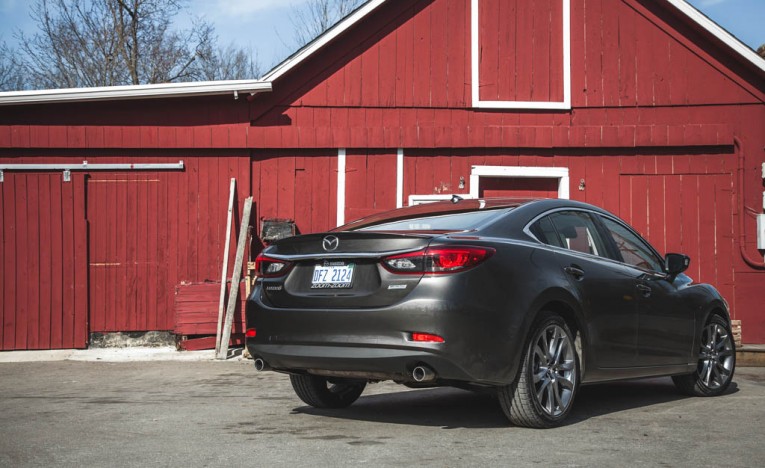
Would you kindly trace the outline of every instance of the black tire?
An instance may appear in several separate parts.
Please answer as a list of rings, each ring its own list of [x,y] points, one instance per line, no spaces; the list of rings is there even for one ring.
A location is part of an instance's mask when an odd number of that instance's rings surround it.
[[[312,375],[290,375],[291,384],[296,394],[302,401],[311,406],[317,408],[343,408],[347,407],[356,401],[362,393],[367,383],[363,381],[337,381],[329,382],[328,378]]]
[[[501,388],[498,393],[498,399],[505,415],[514,425],[535,428],[548,428],[560,425],[570,412],[579,386],[580,366],[574,337],[566,323],[560,316],[550,313],[544,313],[537,322],[529,336],[516,380],[513,384]],[[548,350],[541,356],[541,350],[546,348]]]
[[[736,357],[735,344],[730,327],[727,321],[718,315],[712,315],[701,332],[699,356],[697,368],[693,373],[671,377],[675,385],[683,394],[702,397],[717,396],[725,392],[731,383],[735,370]]]

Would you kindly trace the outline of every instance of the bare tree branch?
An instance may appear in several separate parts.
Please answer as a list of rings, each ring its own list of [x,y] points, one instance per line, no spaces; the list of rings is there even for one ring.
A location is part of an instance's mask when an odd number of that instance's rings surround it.
[[[25,88],[24,77],[20,67],[15,58],[15,51],[8,47],[5,42],[0,42],[0,91],[11,91],[20,90]]]
[[[39,30],[31,36],[19,35],[23,66],[32,88],[48,88],[106,86],[200,80],[212,76],[231,76],[255,78],[249,73],[259,71],[254,58],[243,49],[229,48],[223,49],[216,47],[217,38],[213,26],[205,21],[197,20],[187,29],[177,29],[172,21],[187,8],[186,0],[36,0],[30,10]],[[213,71],[213,62],[226,67]],[[234,59],[242,64],[233,64]]]
[[[328,29],[341,19],[349,14],[366,0],[313,0],[300,6],[294,6],[291,19],[295,31],[293,36],[297,46],[300,47],[310,42]]]

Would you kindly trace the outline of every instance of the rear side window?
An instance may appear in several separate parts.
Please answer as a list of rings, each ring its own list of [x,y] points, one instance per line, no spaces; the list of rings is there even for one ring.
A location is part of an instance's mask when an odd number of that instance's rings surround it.
[[[614,221],[608,218],[601,217],[605,226],[610,233],[623,259],[624,263],[647,270],[651,270],[659,272],[663,271],[662,262],[645,242],[621,224]]]
[[[530,230],[535,237],[545,244],[561,247],[566,247],[562,243],[551,221],[549,216],[545,216],[533,224],[530,228]]]
[[[547,244],[564,248],[570,250],[600,256],[607,257],[605,245],[595,224],[588,213],[576,211],[565,211],[551,214],[540,219],[530,227],[531,232],[541,241]]]

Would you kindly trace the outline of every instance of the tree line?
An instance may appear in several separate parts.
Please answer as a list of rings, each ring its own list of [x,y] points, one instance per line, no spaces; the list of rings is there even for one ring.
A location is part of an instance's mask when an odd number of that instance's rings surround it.
[[[213,24],[203,19],[196,19],[186,28],[177,27],[180,14],[189,12],[187,0],[35,0],[30,7],[30,14],[36,25],[36,32],[29,35],[17,33],[18,47],[12,48],[0,41],[0,91],[130,85],[176,82],[248,79],[259,78],[263,72],[256,52],[233,44],[225,46],[220,44]],[[294,28],[294,46],[298,47],[310,41],[359,6],[364,0],[313,0],[292,7],[292,24]]]

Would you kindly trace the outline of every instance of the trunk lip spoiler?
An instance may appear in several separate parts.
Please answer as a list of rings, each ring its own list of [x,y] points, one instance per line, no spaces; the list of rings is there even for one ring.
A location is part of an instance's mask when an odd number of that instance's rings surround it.
[[[335,259],[356,259],[360,258],[367,259],[373,259],[419,251],[427,248],[427,245],[414,248],[410,248],[401,250],[386,251],[380,252],[326,252],[315,254],[290,254],[290,255],[265,252],[263,254],[271,258],[278,260],[294,261],[322,259],[330,258]]]

